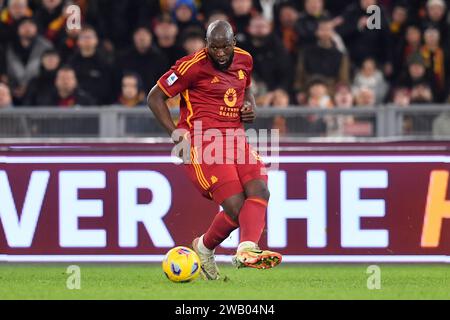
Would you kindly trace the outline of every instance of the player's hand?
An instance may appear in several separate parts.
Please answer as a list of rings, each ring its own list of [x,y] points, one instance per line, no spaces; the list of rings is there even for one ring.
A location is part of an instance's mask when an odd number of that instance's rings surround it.
[[[175,146],[173,150],[172,149],[172,154],[182,160],[184,164],[189,164],[191,160],[190,157],[190,151],[191,147],[190,143],[191,139],[190,138],[190,134],[186,134],[180,136],[176,138],[171,138],[174,142]]]
[[[245,103],[241,110],[241,121],[245,123],[252,123],[254,122],[256,118],[256,114],[251,104],[249,103]]]

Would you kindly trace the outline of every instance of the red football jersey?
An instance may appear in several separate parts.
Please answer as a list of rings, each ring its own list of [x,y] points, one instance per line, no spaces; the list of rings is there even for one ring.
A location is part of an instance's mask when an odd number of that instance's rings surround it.
[[[194,121],[202,121],[203,130],[214,128],[243,128],[240,116],[240,110],[243,106],[245,91],[251,84],[251,77],[253,66],[253,58],[248,52],[236,47],[234,51],[234,59],[229,69],[222,71],[215,68],[205,48],[192,55],[182,58],[165,74],[158,81],[158,85],[169,98],[181,94],[179,127],[193,131]]]

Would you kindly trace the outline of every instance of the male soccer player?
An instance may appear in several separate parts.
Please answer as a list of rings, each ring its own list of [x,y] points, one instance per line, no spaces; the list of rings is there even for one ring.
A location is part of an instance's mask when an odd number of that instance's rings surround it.
[[[182,58],[165,74],[161,77],[148,96],[148,104],[158,120],[177,143],[184,142],[173,137],[177,128],[187,130],[190,134],[183,137],[190,142],[190,161],[184,163],[188,175],[201,193],[223,207],[224,211],[217,214],[207,232],[193,241],[192,247],[200,257],[203,277],[209,280],[218,280],[220,276],[215,260],[215,248],[226,239],[235,229],[240,228],[240,243],[236,254],[233,258],[233,264],[238,267],[248,267],[260,269],[272,268],[279,264],[282,258],[280,254],[259,249],[258,244],[264,228],[267,206],[270,196],[267,185],[267,172],[257,153],[253,151],[246,140],[243,148],[235,147],[231,152],[235,158],[230,161],[208,164],[202,161],[202,151],[211,141],[195,146],[196,125],[201,123],[202,133],[213,128],[225,135],[228,128],[243,132],[243,123],[253,122],[255,118],[255,100],[250,90],[253,62],[251,54],[235,46],[236,41],[231,25],[224,21],[215,21],[208,27],[206,40],[207,47],[189,56]],[[180,120],[177,127],[173,121],[165,100],[181,93],[180,112]],[[243,152],[246,160],[252,157],[254,161],[238,161],[238,152]],[[223,141],[230,141],[228,135]],[[226,149],[222,153],[229,155]],[[231,140],[240,136],[236,134]]]

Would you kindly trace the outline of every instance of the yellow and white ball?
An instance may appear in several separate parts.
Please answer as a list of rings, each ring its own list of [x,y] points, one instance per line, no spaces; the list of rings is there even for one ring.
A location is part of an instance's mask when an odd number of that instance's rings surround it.
[[[162,263],[163,270],[165,274],[170,281],[178,283],[189,282],[195,280],[199,276],[201,267],[200,260],[198,256],[192,249],[185,247],[177,247],[170,250],[166,255]]]

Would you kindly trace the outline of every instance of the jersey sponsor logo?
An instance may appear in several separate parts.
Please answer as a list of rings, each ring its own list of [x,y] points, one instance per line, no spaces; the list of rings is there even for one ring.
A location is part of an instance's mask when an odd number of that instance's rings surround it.
[[[237,102],[237,93],[235,89],[233,88],[231,88],[227,90],[224,96],[224,101],[227,106],[231,108],[235,106]]]
[[[239,70],[238,75],[239,80],[245,80],[245,73],[241,70]]]
[[[178,76],[174,73],[173,73],[167,78],[167,82],[168,86],[172,86],[178,79]]]

